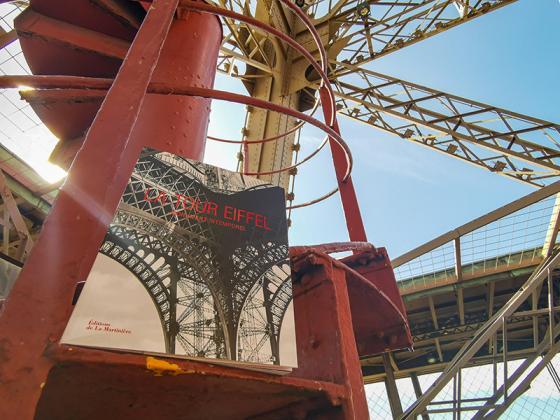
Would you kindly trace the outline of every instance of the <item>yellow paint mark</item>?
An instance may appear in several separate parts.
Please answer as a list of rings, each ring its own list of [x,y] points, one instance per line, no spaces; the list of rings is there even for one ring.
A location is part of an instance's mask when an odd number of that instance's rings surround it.
[[[153,357],[149,356],[146,359],[146,365],[147,369],[153,372],[155,376],[163,376],[163,374],[167,374],[175,376],[177,375],[193,373],[195,371],[186,370],[182,369],[176,364],[170,363],[164,360],[157,359]]]

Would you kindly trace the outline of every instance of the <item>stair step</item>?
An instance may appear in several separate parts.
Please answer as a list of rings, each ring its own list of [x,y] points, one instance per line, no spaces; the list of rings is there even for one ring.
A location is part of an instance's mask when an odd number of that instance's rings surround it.
[[[14,21],[21,45],[29,65],[34,74],[69,75],[99,77],[114,77],[129,48],[129,42],[42,15],[29,7]]]
[[[89,0],[93,3],[97,5],[110,14],[117,20],[122,22],[127,28],[134,30],[134,34],[139,29],[143,20],[145,14],[143,9],[131,9],[131,2],[123,3],[122,1],[114,0]],[[134,5],[136,8],[138,5]]]
[[[89,128],[106,94],[106,91],[100,90],[74,89],[65,89],[43,90],[39,89],[20,92],[21,97],[30,104],[32,108],[42,121],[45,122],[51,132],[61,140],[61,142],[79,137]]]
[[[121,0],[73,0],[70,2],[67,0],[31,0],[31,9],[46,16],[113,37],[129,41],[132,41],[142,20],[145,15],[145,11],[140,4],[134,2]]]

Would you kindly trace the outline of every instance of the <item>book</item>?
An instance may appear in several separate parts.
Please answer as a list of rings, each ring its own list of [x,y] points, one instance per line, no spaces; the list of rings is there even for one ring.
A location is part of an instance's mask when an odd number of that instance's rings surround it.
[[[297,366],[291,275],[288,254],[287,226],[284,190],[258,179],[167,153],[144,148],[139,158],[60,342],[66,344],[195,359],[276,373],[285,373]]]

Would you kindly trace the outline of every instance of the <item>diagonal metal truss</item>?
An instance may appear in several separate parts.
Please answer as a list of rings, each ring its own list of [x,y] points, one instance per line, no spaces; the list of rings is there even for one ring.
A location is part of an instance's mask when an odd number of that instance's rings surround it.
[[[391,1],[371,0],[367,1],[359,0],[320,0],[309,2],[304,8],[321,34],[328,31],[330,35],[326,47],[335,51],[340,60],[356,65],[362,65],[375,59],[479,17],[512,3],[517,0],[401,0]],[[274,64],[264,46],[264,37],[249,26],[225,19],[225,29],[218,69],[224,73],[244,79],[266,75],[272,75]],[[254,15],[254,5],[249,1],[219,0],[219,4],[242,13]],[[257,76],[243,73],[240,63],[244,63],[263,72]],[[268,2],[270,10],[274,7],[275,15],[283,14],[282,19],[286,23],[291,19],[272,2]],[[358,10],[365,6],[369,11],[369,16],[360,16]],[[349,72],[347,68],[341,67],[334,74],[344,74]]]
[[[337,62],[351,70],[351,74],[333,80],[338,99],[337,108],[340,114],[411,141],[473,164],[493,172],[536,186],[543,186],[558,179],[560,172],[560,125],[471,100],[371,71]]]
[[[271,59],[270,50],[270,46],[266,43],[270,40],[258,32],[252,27],[241,22],[236,22],[229,18],[223,18],[223,26],[224,34],[217,65],[218,71],[233,77],[238,77],[247,82],[256,77],[267,77],[273,74],[273,70],[274,64]],[[253,15],[255,11],[251,9],[249,2],[243,3],[238,1],[226,0],[219,0],[218,3],[222,6],[240,13]],[[259,75],[251,74],[255,70],[259,72]]]
[[[313,15],[326,13],[316,21],[316,26],[329,25],[333,34],[329,46],[340,52],[338,56],[340,60],[355,65],[362,65],[375,59],[469,21],[511,3],[517,0],[399,0],[393,1],[371,0],[340,1],[336,2],[324,0],[312,3],[309,13]],[[333,74],[344,74],[350,71],[346,68],[342,67]],[[362,16],[358,11],[365,6],[370,13]]]
[[[489,340],[496,347],[498,331],[501,331],[504,383],[487,402],[484,406],[470,408],[483,413],[491,409],[496,413],[489,418],[497,418],[514,399],[525,391],[532,380],[546,365],[558,351],[560,344],[555,340],[560,330],[555,320],[555,314],[558,309],[555,305],[553,291],[554,270],[560,262],[560,254],[555,252],[545,260],[539,266],[519,291],[491,318],[482,326],[471,340],[465,344],[448,365],[442,374],[432,385],[403,415],[402,419],[412,419],[424,412],[433,399],[443,388],[448,383],[459,375],[461,370]],[[527,298],[536,290],[540,288],[543,282],[548,284],[549,294],[548,307],[543,310],[530,311],[529,315],[549,315],[549,327],[545,336],[539,343],[533,358],[527,358],[515,372],[509,374],[507,369],[508,355],[508,340],[507,336],[510,318]],[[515,383],[526,371],[536,358],[543,354],[543,358],[523,382],[514,387]],[[499,405],[494,404],[499,398],[503,398],[503,402]],[[512,389],[508,396],[508,386]]]
[[[416,1],[365,1],[314,2],[305,7],[321,34],[328,33],[326,41],[331,59],[330,76],[338,97],[337,110],[343,115],[491,171],[539,187],[556,180],[560,168],[556,159],[560,156],[560,130],[557,124],[520,114],[384,75],[365,69],[363,65],[374,59],[466,22],[509,4],[515,0],[478,1],[422,0]],[[258,71],[258,77],[272,77],[271,66],[266,68],[254,67],[246,61],[246,75],[255,76],[254,69]],[[228,5],[250,13],[249,3],[229,2]],[[246,38],[242,46],[244,49],[260,36],[256,35]],[[250,55],[244,55],[252,61],[259,49],[253,44]],[[241,25],[228,25],[230,31],[241,31]],[[360,16],[359,10],[365,7],[369,10],[368,16]],[[240,37],[226,36],[227,43]],[[299,95],[309,95],[309,89],[303,89]],[[236,69],[236,74],[232,76],[242,77]]]

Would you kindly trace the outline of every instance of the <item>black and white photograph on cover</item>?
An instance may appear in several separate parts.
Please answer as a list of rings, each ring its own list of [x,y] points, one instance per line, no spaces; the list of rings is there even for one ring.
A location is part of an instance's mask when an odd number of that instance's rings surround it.
[[[198,358],[221,359],[225,361],[291,367],[297,366],[291,278],[289,262],[284,190],[254,178],[166,153],[144,149],[138,161],[62,339],[62,343]]]

